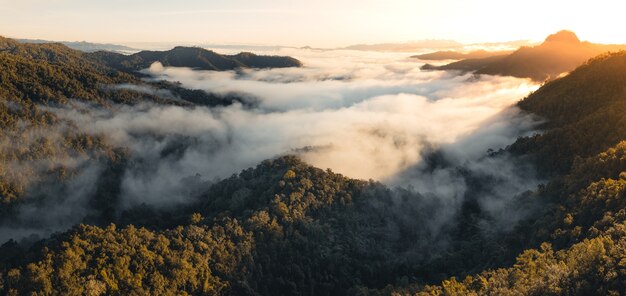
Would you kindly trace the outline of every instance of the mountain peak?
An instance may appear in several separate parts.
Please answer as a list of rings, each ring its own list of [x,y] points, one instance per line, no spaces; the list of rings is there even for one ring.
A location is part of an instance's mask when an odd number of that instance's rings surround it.
[[[549,35],[545,40],[545,42],[555,42],[574,43],[579,43],[581,42],[575,33],[571,31],[566,30],[562,30],[554,34]]]

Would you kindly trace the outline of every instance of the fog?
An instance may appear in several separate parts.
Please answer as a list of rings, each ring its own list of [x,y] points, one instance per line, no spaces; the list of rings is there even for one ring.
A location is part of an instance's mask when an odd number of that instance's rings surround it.
[[[408,188],[431,197],[441,205],[440,211],[434,213],[442,221],[431,225],[435,231],[455,214],[470,186],[457,169],[462,166],[478,174],[489,175],[498,181],[479,203],[499,221],[514,222],[525,215],[518,210],[509,211],[511,201],[517,194],[534,188],[538,181],[531,175],[532,168],[522,169],[507,156],[487,157],[487,150],[504,148],[518,137],[532,132],[537,120],[512,106],[538,86],[527,80],[505,77],[461,75],[457,73],[420,71],[420,63],[401,54],[346,51],[322,51],[299,49],[281,49],[274,54],[291,55],[303,61],[304,68],[271,69],[218,72],[166,67],[156,63],[144,71],[151,79],[179,82],[185,87],[222,95],[235,93],[257,99],[254,108],[237,104],[224,107],[185,107],[147,103],[132,106],[117,105],[104,109],[81,103],[78,98],[67,106],[41,107],[71,121],[83,132],[96,135],[104,134],[111,145],[129,148],[132,157],[122,179],[119,209],[145,204],[161,207],[184,203],[190,198],[190,192],[257,164],[263,160],[287,154],[296,154],[313,166],[327,168],[353,178],[378,180],[392,187]],[[54,203],[78,210],[59,211],[45,221],[70,221],[58,224],[58,230],[79,222],[90,211],[84,210],[94,178],[101,170],[96,166],[75,178],[67,188],[79,193]],[[18,210],[24,221],[44,215],[42,208],[27,204]],[[170,96],[169,92],[130,85],[118,85],[113,87]],[[430,167],[427,158],[435,151],[446,161],[446,166]],[[2,239],[14,236],[2,230]]]
[[[304,160],[315,166],[332,169],[351,177],[386,181],[401,171],[419,162],[424,149],[443,146],[465,139],[465,153],[472,153],[472,158],[481,155],[489,148],[497,149],[513,142],[515,138],[532,127],[534,120],[528,117],[509,123],[509,119],[518,116],[512,105],[537,87],[530,82],[522,79],[484,76],[480,78],[444,72],[424,72],[419,70],[420,64],[401,55],[344,51],[288,50],[279,53],[296,55],[307,66],[302,69],[245,70],[237,72],[196,71],[185,68],[165,68],[157,64],[145,71],[155,78],[181,82],[183,86],[219,94],[245,93],[258,99],[258,108],[250,110],[235,106],[217,109],[184,109],[176,107],[150,109],[146,115],[156,111],[143,123],[168,122],[165,133],[177,133],[176,128],[226,137],[229,141],[218,161],[220,165],[210,163],[207,167],[224,167],[224,163],[233,163],[235,169],[225,168],[231,173],[254,164],[265,158],[308,148],[306,153],[301,153]],[[210,177],[226,177],[214,168],[209,172],[198,167]],[[473,134],[477,135],[473,141],[465,138]],[[101,123],[112,124],[118,117]],[[126,114],[134,114],[133,110],[126,109]]]

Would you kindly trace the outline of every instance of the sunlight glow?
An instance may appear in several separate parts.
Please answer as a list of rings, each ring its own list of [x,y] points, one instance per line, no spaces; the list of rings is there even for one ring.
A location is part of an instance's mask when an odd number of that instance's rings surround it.
[[[541,40],[549,34],[562,29],[574,30],[583,40],[602,43],[626,43],[626,35],[623,30],[623,13],[626,9],[626,2],[614,0],[582,1],[544,1],[536,0],[522,1],[480,0],[473,1],[453,0],[433,1],[397,0],[299,1],[277,0],[267,1],[245,0],[215,1],[183,0],[174,2],[162,0],[108,1],[82,0],[0,0],[0,35],[18,38],[36,38],[58,40],[105,42],[157,42],[234,43],[334,47],[359,43],[400,42],[422,39],[451,39],[466,43],[519,40]]]

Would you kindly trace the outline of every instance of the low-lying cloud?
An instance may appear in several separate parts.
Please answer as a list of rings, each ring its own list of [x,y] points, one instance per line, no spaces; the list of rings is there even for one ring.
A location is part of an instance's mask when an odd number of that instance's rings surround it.
[[[187,107],[146,104],[131,106],[118,104],[104,110],[74,102],[72,107],[45,107],[60,117],[74,121],[82,132],[105,135],[112,145],[129,148],[132,160],[126,168],[121,185],[120,209],[127,208],[144,203],[159,206],[186,202],[192,189],[229,176],[264,160],[285,154],[298,154],[307,162],[320,168],[330,168],[349,177],[378,180],[393,186],[409,187],[439,199],[452,216],[469,187],[454,171],[462,165],[478,173],[492,174],[501,180],[484,201],[486,210],[498,215],[508,202],[504,200],[536,186],[536,181],[518,173],[514,164],[504,157],[485,158],[487,149],[500,149],[511,143],[519,136],[532,130],[537,121],[511,106],[537,87],[528,80],[504,77],[461,75],[443,72],[422,72],[416,62],[398,54],[344,51],[288,50],[279,54],[290,54],[304,61],[305,68],[297,68],[217,72],[155,66],[143,71],[157,80],[179,81],[183,87],[203,90],[220,95],[239,93],[255,97],[258,102],[258,107],[250,108],[237,104],[225,107]],[[446,167],[426,168],[424,159],[430,151],[440,151],[448,163]],[[157,94],[158,90],[142,89]],[[130,89],[135,86],[117,86]]]

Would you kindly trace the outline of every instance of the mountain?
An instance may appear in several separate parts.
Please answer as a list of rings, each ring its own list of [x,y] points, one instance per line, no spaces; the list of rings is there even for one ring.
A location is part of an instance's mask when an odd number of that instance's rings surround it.
[[[477,50],[466,53],[457,51],[440,51],[424,54],[411,56],[411,58],[414,58],[422,60],[450,60],[473,59],[482,59],[491,57],[496,56],[501,56],[510,54],[514,51],[495,51]]]
[[[543,44],[533,47],[523,47],[508,55],[495,56],[484,58],[467,59],[441,66],[424,65],[424,70],[454,70],[469,71],[479,74],[510,76],[525,78],[530,78],[536,81],[543,81],[550,78],[555,78],[562,74],[570,71],[589,59],[603,53],[622,49],[626,49],[626,45],[612,45],[594,44],[587,42],[581,42],[573,32],[567,31],[561,31],[547,37]]]
[[[16,41],[23,43],[32,43],[36,44],[51,43],[59,43],[73,49],[82,51],[86,52],[107,51],[122,53],[127,53],[139,51],[137,49],[126,46],[121,45],[111,44],[94,43],[82,41],[53,41],[37,39],[17,39]]]
[[[203,70],[223,71],[228,70],[233,70],[241,68],[271,68],[302,67],[301,62],[291,57],[271,56],[261,56],[246,52],[233,55],[222,55],[206,49],[195,47],[176,47],[167,51],[143,51],[130,55],[126,55],[109,52],[97,52],[87,54],[92,59],[98,61],[112,68],[126,72],[133,72],[148,68],[155,62],[160,62],[163,66],[186,67]]]

